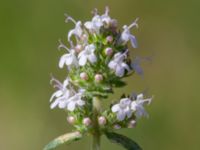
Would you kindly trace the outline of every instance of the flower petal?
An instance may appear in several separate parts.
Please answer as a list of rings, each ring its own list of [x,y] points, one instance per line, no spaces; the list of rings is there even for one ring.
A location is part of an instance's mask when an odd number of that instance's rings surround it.
[[[135,112],[137,108],[137,104],[136,101],[133,101],[131,104],[131,109]]]
[[[88,58],[91,63],[95,63],[97,60],[96,56],[94,55],[96,54],[92,54],[88,56]]]
[[[84,25],[87,29],[91,30],[92,28],[92,23],[89,21],[84,24]]]
[[[69,31],[68,36],[68,41],[70,41],[72,35],[75,34],[75,29],[73,29]]]
[[[124,75],[125,71],[126,70],[122,67],[118,65],[117,65],[115,74],[117,75],[115,76],[122,77]]]
[[[138,46],[137,41],[135,37],[135,36],[130,34],[129,37],[131,44],[133,48],[137,48]]]
[[[110,61],[108,65],[109,68],[115,70],[117,63],[114,61]]]
[[[67,54],[63,55],[60,59],[59,64],[60,69],[61,67],[62,69],[66,61]]]
[[[55,100],[52,104],[51,102],[50,108],[53,109],[58,105],[59,101],[57,100]]]
[[[117,114],[117,119],[120,121],[124,120],[126,115],[124,111],[119,111]]]
[[[80,99],[80,100],[77,101],[77,103],[80,107],[81,106],[85,105],[85,102],[84,101]]]
[[[66,108],[66,107],[68,103],[69,102],[65,99],[61,99],[58,105],[59,108],[62,109]]]
[[[73,61],[73,55],[72,54],[68,54],[66,57],[66,65],[71,65]]]
[[[112,106],[112,112],[114,112],[114,113],[119,111],[120,107],[119,108],[119,104],[114,104],[116,105]]]
[[[62,95],[64,93],[60,90],[59,90],[55,92],[54,92],[51,97],[50,99],[50,103],[52,101],[54,97],[58,97]]]
[[[82,55],[79,60],[79,64],[80,66],[84,66],[85,65],[87,61],[87,57],[83,55]]]
[[[67,108],[69,111],[74,111],[76,105],[75,102],[72,101],[68,103]]]

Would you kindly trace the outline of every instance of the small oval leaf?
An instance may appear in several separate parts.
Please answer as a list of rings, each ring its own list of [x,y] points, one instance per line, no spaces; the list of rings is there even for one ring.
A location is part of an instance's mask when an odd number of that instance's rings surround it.
[[[105,134],[106,136],[111,142],[116,143],[124,147],[125,149],[130,150],[142,150],[142,148],[135,142],[131,139],[123,135],[118,134],[113,132],[106,132]]]
[[[55,139],[45,146],[43,150],[51,150],[62,144],[69,144],[73,142],[74,141],[76,141],[82,138],[82,134],[79,132],[71,132],[73,133],[69,133],[62,135]]]

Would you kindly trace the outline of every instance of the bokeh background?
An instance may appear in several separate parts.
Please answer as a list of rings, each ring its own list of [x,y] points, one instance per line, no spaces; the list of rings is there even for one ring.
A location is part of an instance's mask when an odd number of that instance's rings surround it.
[[[58,39],[66,39],[67,32],[73,25],[64,23],[64,13],[68,13],[78,20],[87,21],[91,16],[91,9],[98,8],[102,13],[107,5],[111,8],[111,17],[118,19],[120,25],[125,24],[130,24],[136,17],[140,17],[139,24],[140,28],[133,31],[139,42],[139,49],[133,50],[135,55],[152,57],[152,63],[142,63],[145,71],[144,78],[136,75],[127,79],[128,86],[121,90],[116,90],[116,95],[110,97],[110,100],[116,98],[123,92],[129,93],[133,91],[139,92],[149,88],[148,93],[155,96],[153,103],[147,108],[150,115],[150,119],[141,119],[135,129],[124,129],[119,131],[135,140],[142,146],[144,150],[200,150],[200,121],[199,117],[200,113],[200,96],[199,92],[200,88],[200,56],[199,33],[200,21],[199,17],[200,11],[200,1],[194,0],[175,0],[171,1],[151,0],[61,0],[57,1],[49,0],[1,0],[0,3],[0,150],[41,150],[45,144],[54,138],[73,129],[66,122],[66,113],[58,109],[50,110],[49,105],[49,98],[54,90],[49,83],[51,72],[62,81],[65,77],[65,71],[58,69],[58,60],[62,53],[57,51]],[[91,138],[86,136],[83,140],[71,145],[58,147],[58,150],[65,150],[70,149],[77,150],[81,149],[86,150],[90,149]],[[102,150],[110,150],[108,149],[123,150],[117,145],[109,143],[107,139],[103,136],[102,141]]]

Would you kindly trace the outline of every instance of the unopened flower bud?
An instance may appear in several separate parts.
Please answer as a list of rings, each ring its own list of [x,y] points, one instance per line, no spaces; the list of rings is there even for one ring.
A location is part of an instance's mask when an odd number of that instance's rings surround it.
[[[131,120],[128,125],[128,128],[134,128],[136,125],[136,121],[135,120]]]
[[[112,43],[113,41],[113,37],[112,36],[108,36],[107,35],[106,40],[108,43]]]
[[[95,77],[95,81],[97,82],[101,82],[103,80],[103,76],[100,74],[96,74]]]
[[[88,118],[84,118],[83,120],[83,124],[86,126],[92,125],[91,124],[91,119],[87,117]]]
[[[105,125],[107,122],[106,118],[104,116],[100,116],[98,119],[99,126],[100,125]]]
[[[81,52],[83,48],[82,45],[79,44],[75,46],[75,50],[77,53]]]
[[[83,80],[88,80],[88,76],[87,73],[83,72],[81,73],[80,74],[80,78]]]
[[[116,124],[112,127],[115,129],[121,129],[121,126],[118,124]]]
[[[67,120],[69,124],[74,124],[76,120],[73,116],[69,116],[68,115]]]
[[[105,49],[105,53],[107,56],[111,56],[113,52],[113,49],[109,47]]]

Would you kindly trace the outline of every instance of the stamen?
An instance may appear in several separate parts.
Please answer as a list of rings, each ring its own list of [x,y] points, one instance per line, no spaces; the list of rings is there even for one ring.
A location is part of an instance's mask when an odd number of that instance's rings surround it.
[[[129,24],[128,29],[130,29],[135,26],[137,29],[138,27],[137,20],[138,22],[139,18],[136,18],[134,22],[130,25]]]
[[[98,9],[96,8],[90,13],[93,13],[91,14],[95,16],[98,15]]]
[[[105,8],[105,15],[107,15],[108,17],[110,9],[109,8],[107,5]]]
[[[57,88],[62,89],[63,86],[61,82],[55,78],[54,78],[52,74],[51,77],[50,84],[53,84],[54,81],[55,83],[54,87],[59,87]]]
[[[76,23],[75,18],[74,20],[71,16],[67,15],[69,14],[64,14],[66,18],[65,21],[67,23],[70,21],[74,23],[75,25]]]
[[[61,40],[59,40],[59,44],[58,49],[61,50],[62,48],[68,50],[66,51],[70,52],[70,49],[66,47],[67,46],[63,44]]]

